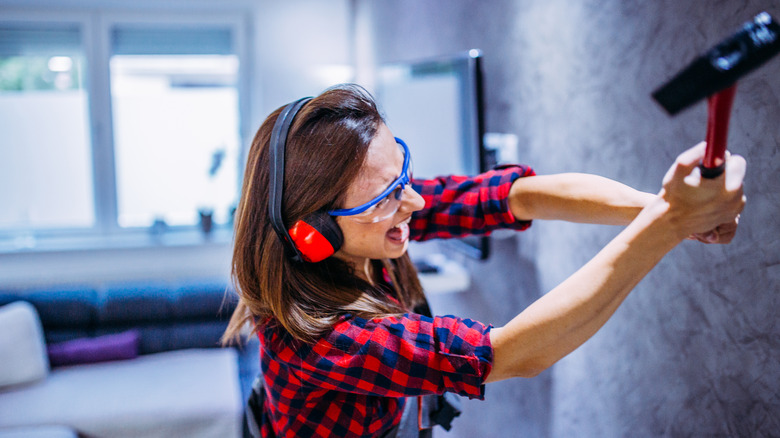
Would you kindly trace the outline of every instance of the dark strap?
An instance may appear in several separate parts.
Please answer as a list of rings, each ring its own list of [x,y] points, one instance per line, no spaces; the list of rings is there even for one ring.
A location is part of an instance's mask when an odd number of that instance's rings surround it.
[[[461,405],[461,401],[459,396],[450,392],[446,392],[442,395],[437,397],[435,409],[431,410],[426,417],[430,419],[431,425],[439,425],[446,430],[449,431],[452,426],[451,424],[455,417],[459,416],[462,412]],[[425,412],[423,412],[424,416],[425,419]]]
[[[246,405],[243,426],[243,438],[261,438],[261,426],[260,422],[264,415],[263,408],[265,393],[263,386],[263,379],[262,375],[258,375],[252,386],[252,390]]]

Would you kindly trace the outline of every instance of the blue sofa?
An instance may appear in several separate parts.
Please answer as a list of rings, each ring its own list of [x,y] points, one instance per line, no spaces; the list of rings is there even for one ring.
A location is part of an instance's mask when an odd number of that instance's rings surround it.
[[[248,345],[228,348],[219,347],[219,341],[235,305],[235,297],[225,280],[199,279],[171,282],[126,283],[79,287],[72,286],[25,290],[0,290],[0,306],[20,301],[30,303],[37,313],[51,359],[54,346],[118,338],[110,335],[133,333],[137,348],[137,358],[53,366],[45,378],[29,384],[0,389],[0,436],[43,426],[63,427],[74,431],[74,436],[147,437],[241,436],[244,402],[259,371],[257,342],[254,336]]]

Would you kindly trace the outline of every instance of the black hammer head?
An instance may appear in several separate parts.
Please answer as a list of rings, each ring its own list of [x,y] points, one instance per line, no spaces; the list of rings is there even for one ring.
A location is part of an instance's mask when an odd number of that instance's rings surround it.
[[[660,88],[653,92],[652,96],[669,114],[673,115],[704,98],[709,96],[730,86],[743,76],[763,64],[780,51],[780,25],[766,12],[761,12],[751,21],[747,23],[736,33],[693,61],[689,66]]]

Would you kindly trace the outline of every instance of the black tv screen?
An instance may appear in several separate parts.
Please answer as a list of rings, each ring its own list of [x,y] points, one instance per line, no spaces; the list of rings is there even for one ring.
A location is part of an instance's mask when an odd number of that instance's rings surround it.
[[[395,135],[405,140],[412,154],[414,176],[426,178],[452,174],[472,175],[488,170],[491,161],[483,143],[484,129],[481,52],[475,49],[463,53],[409,62],[400,62],[381,65],[377,71],[376,96],[384,113],[388,126]],[[489,254],[489,239],[486,235],[449,240],[456,248],[477,259],[486,259]]]

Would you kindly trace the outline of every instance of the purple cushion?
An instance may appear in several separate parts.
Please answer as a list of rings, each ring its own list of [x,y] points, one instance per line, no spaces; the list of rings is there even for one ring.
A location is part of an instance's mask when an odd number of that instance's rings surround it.
[[[78,364],[91,363],[115,360],[131,359],[138,356],[139,344],[139,334],[135,329],[120,333],[101,336],[93,338],[83,338],[50,345],[47,348],[50,363],[52,367]]]

